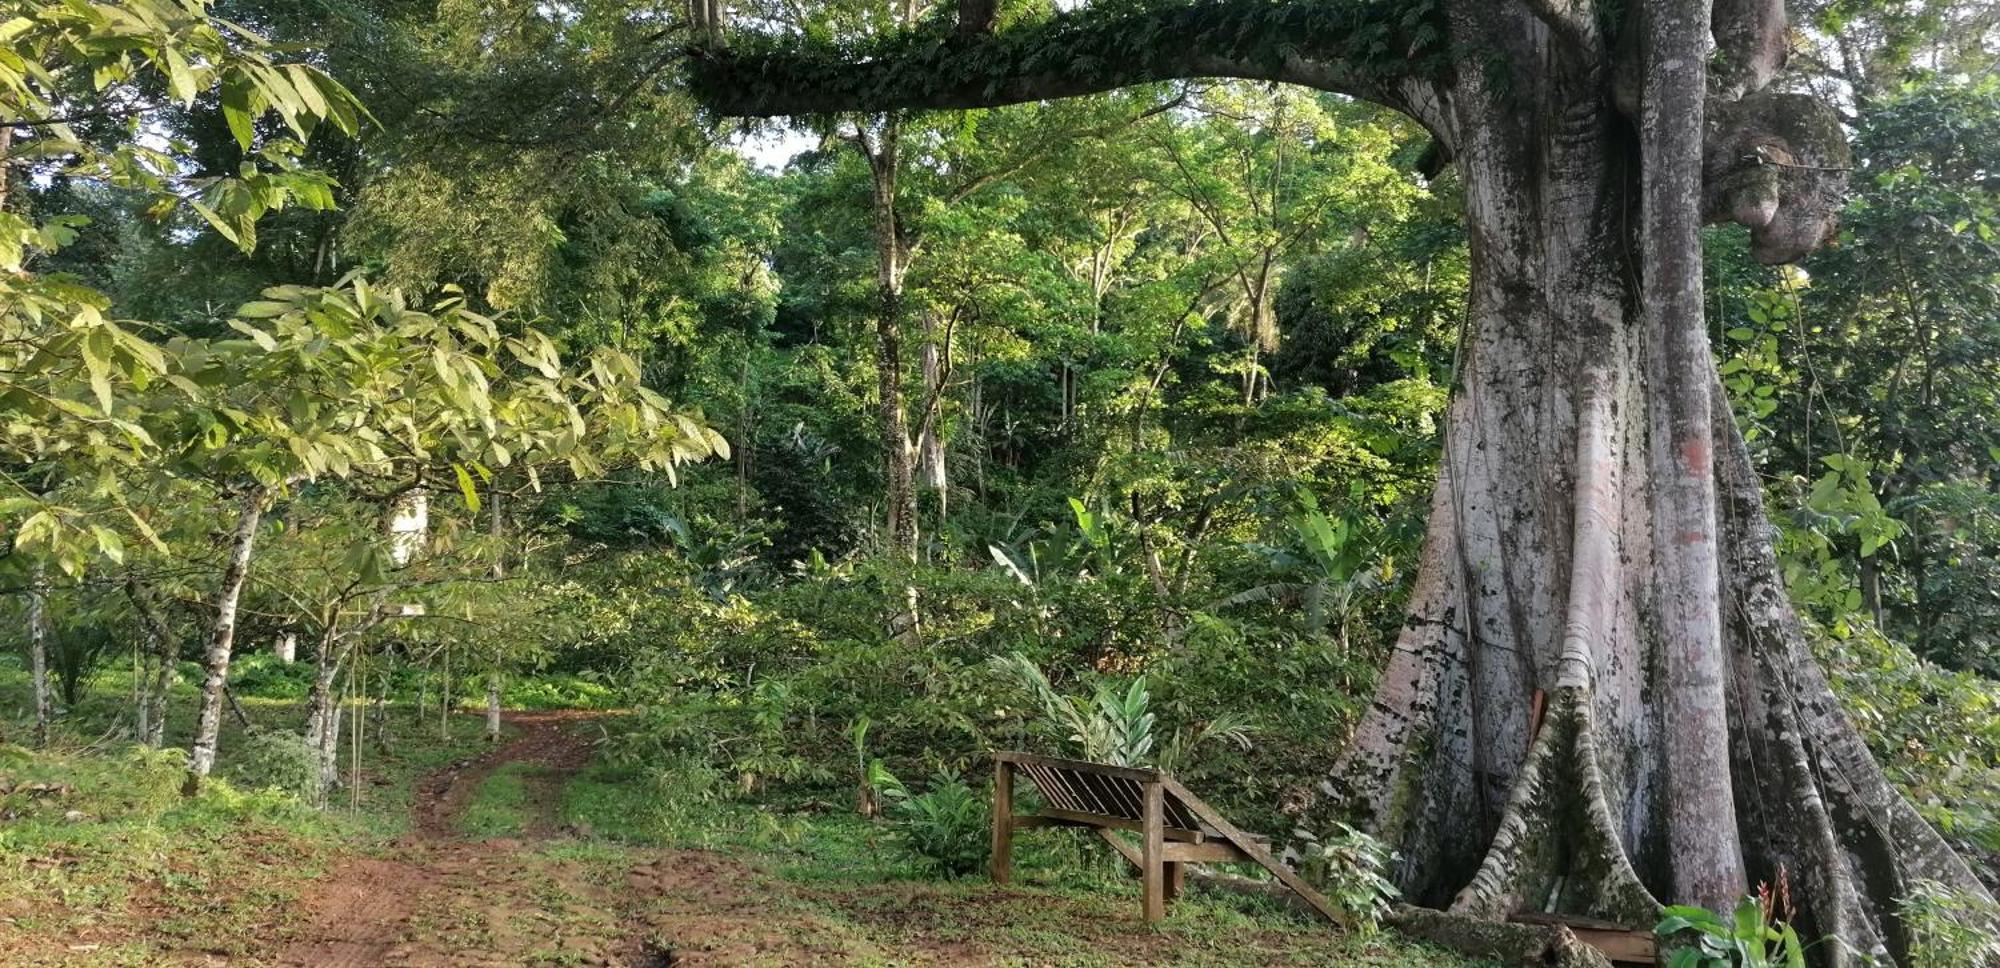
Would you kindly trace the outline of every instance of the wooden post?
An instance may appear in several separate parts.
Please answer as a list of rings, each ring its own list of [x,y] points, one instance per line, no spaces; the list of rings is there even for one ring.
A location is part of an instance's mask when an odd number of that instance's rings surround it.
[[[1165,918],[1165,879],[1163,786],[1156,781],[1143,783],[1144,802],[1142,828],[1142,874],[1144,919],[1149,923],[1157,923]]]
[[[1166,862],[1165,867],[1165,873],[1164,896],[1167,901],[1172,901],[1180,895],[1185,885],[1187,864],[1179,862]]]
[[[1012,810],[1013,764],[997,759],[995,763],[990,871],[993,882],[1004,886],[1011,882],[1011,843],[1014,824]]]

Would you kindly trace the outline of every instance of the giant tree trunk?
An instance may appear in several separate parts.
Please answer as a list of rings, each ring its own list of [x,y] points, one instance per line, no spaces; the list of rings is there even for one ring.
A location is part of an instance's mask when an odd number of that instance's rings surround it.
[[[1578,59],[1533,26],[1512,25],[1517,52],[1548,67],[1507,93],[1483,91],[1477,74],[1460,80],[1449,105],[1468,196],[1473,274],[1468,337],[1412,612],[1376,698],[1328,790],[1401,852],[1395,876],[1413,900],[1486,918],[1548,910],[1649,925],[1662,901],[1725,908],[1757,882],[1792,881],[1806,939],[1832,934],[1865,953],[1904,958],[1907,943],[1893,908],[1920,878],[1980,893],[1972,872],[1890,786],[1824,684],[1777,578],[1757,477],[1717,382],[1702,323],[1699,237],[1707,19],[1676,23],[1673,11],[1649,8],[1651,42],[1636,133],[1603,93],[1604,65]],[[1505,14],[1463,13],[1463,23],[1507,38]],[[1815,950],[1825,963],[1850,963],[1850,952],[1830,943]]]
[[[1845,181],[1846,145],[1832,110],[1810,98],[1764,91],[1784,60],[1788,29],[1778,0],[1443,0],[1433,5],[1192,0],[1185,4],[1095,6],[1023,27],[977,51],[908,43],[844,64],[824,50],[706,56],[694,84],[709,102],[735,114],[984,106],[1071,95],[1178,77],[1225,76],[1302,83],[1387,103],[1419,120],[1464,172],[1472,274],[1467,335],[1411,614],[1375,697],[1316,810],[1361,821],[1399,850],[1394,876],[1411,901],[1488,919],[1536,910],[1651,925],[1662,902],[1727,906],[1758,881],[1791,880],[1804,938],[1840,937],[1812,950],[1820,963],[1855,964],[1855,950],[1906,963],[1909,938],[1896,907],[1920,879],[1987,896],[1969,868],[1888,783],[1817,670],[1777,575],[1756,473],[1719,390],[1702,320],[1701,221],[1735,221],[1751,228],[1753,254],[1766,262],[1794,261],[1825,239]]]
[[[268,492],[259,486],[241,497],[236,524],[232,532],[227,561],[215,602],[216,615],[204,657],[204,677],[195,735],[190,752],[188,773],[183,788],[184,795],[193,796],[214,766],[223,711],[224,693],[232,654],[238,606],[247,575],[255,538],[268,498]]]

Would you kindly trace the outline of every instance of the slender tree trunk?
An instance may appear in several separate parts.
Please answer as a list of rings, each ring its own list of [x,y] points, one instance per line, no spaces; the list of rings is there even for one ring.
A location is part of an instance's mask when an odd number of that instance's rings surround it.
[[[1859,576],[1864,608],[1877,628],[1886,631],[1886,616],[1881,593],[1881,577],[1879,559],[1872,555],[1858,560]]]
[[[224,699],[223,693],[231,661],[239,601],[247,576],[256,533],[269,497],[268,492],[260,487],[251,490],[240,499],[237,521],[231,537],[229,556],[215,602],[215,620],[204,656],[204,678],[196,730],[190,752],[189,769],[182,793],[188,796],[196,795],[203,779],[212,771],[216,757]]]
[[[176,658],[171,639],[164,641],[155,672],[150,694],[151,707],[147,715],[148,730],[143,741],[149,748],[158,749],[164,746],[167,714]]]
[[[877,257],[877,310],[878,430],[884,460],[886,523],[891,552],[911,562],[917,558],[918,539],[915,473],[904,388],[902,336],[904,261],[908,251],[903,240],[896,201],[900,146],[900,123],[892,117],[883,122],[878,136],[871,140],[865,132],[857,133],[856,141],[870,165],[872,177],[872,208]]]
[[[941,425],[944,384],[947,377],[946,347],[935,314],[927,312],[922,314],[923,342],[920,347],[920,363],[923,377],[925,409],[920,416],[921,424],[918,446],[919,462],[923,487],[935,493],[937,505],[937,519],[941,527],[948,514],[949,477]]]
[[[46,586],[41,568],[37,566],[32,576],[27,601],[27,619],[32,694],[35,722],[33,734],[36,748],[45,748],[49,742],[53,709],[48,667],[48,646],[52,635],[46,597]]]
[[[990,452],[991,415],[984,400],[982,368],[983,355],[976,339],[973,345],[972,372],[967,392],[966,411],[969,419],[973,465],[974,490],[982,502],[987,498],[986,477],[985,470]]]
[[[450,740],[450,718],[456,707],[457,699],[454,690],[451,669],[451,653],[448,646],[443,653],[439,707],[440,740]]]
[[[138,727],[136,739],[150,748],[157,749],[163,745],[166,711],[174,664],[178,657],[173,638],[153,599],[135,577],[127,576],[126,592],[139,618],[146,646],[146,669],[150,674],[150,682],[140,681],[135,711]]]
[[[502,693],[502,676],[497,670],[488,673],[486,683],[485,739],[489,742],[497,742],[501,735],[502,715],[501,697]]]
[[[7,207],[11,197],[12,170],[15,164],[12,155],[15,132],[11,124],[0,128],[0,211],[4,211]]]
[[[133,683],[130,699],[135,719],[133,737],[136,742],[143,743],[150,732],[148,717],[150,710],[150,701],[146,691],[153,663],[152,655],[156,647],[150,636],[142,634],[141,642],[135,645],[132,668]]]
[[[496,653],[493,657],[494,667],[488,672],[486,680],[486,716],[485,739],[489,742],[495,742],[500,738],[501,720],[501,673],[498,667],[502,657]],[[489,534],[498,542],[502,542],[506,534],[506,521],[499,492],[495,490],[490,496],[491,510],[489,521]],[[497,550],[491,573],[496,580],[504,578],[507,573],[507,558],[504,544]]]
[[[324,806],[330,793],[338,784],[338,758],[342,719],[337,692],[340,658],[337,651],[337,637],[330,630],[321,636],[315,659],[314,680],[308,694],[306,732],[307,745],[314,751],[318,778],[316,805]]]
[[[412,722],[420,726],[426,722],[427,718],[426,714],[432,673],[430,659],[425,658],[418,681],[418,689],[413,708]]]
[[[736,519],[739,526],[748,520],[748,489],[752,474],[755,449],[753,427],[754,415],[751,396],[751,376],[750,353],[747,347],[739,366],[737,440],[734,450],[736,477]]]
[[[253,728],[253,723],[232,688],[225,684],[223,691],[227,706],[232,716],[238,723],[241,728],[247,731]]]
[[[1242,404],[1246,407],[1253,406],[1257,401],[1258,374],[1260,369],[1261,345],[1253,339],[1246,353],[1244,374],[1242,382],[1243,390]]]
[[[377,687],[372,698],[370,720],[374,738],[374,746],[379,755],[388,755],[391,751],[391,739],[388,728],[389,720],[387,705],[390,688],[390,680],[388,670],[385,662],[377,672]]]

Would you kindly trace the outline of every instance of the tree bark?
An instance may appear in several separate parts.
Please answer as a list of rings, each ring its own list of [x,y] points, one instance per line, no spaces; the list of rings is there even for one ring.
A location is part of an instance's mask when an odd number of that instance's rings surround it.
[[[168,695],[177,654],[173,638],[153,599],[136,577],[127,576],[126,592],[139,618],[147,646],[147,661],[151,674],[151,683],[142,683],[136,705],[137,739],[149,748],[158,749],[163,745]]]
[[[216,615],[204,656],[204,678],[195,735],[190,750],[189,767],[182,793],[187,796],[194,796],[215,764],[224,700],[224,691],[232,655],[237,613],[242,590],[246,581],[256,533],[269,498],[269,492],[258,486],[240,498],[237,520],[231,536],[228,559],[215,602]]]
[[[871,168],[871,206],[877,255],[877,308],[878,432],[884,462],[886,528],[891,552],[908,561],[917,559],[918,537],[915,471],[904,392],[902,333],[904,273],[906,253],[896,201],[901,134],[899,121],[892,117],[884,120],[875,138],[857,130],[854,140]]]
[[[485,740],[489,742],[496,742],[500,739],[502,719],[501,690],[502,684],[501,674],[497,671],[488,672],[486,686]]]
[[[37,566],[31,579],[27,600],[27,624],[34,723],[33,737],[36,749],[46,748],[49,742],[53,710],[48,665],[48,645],[52,635],[42,569]]]
[[[501,696],[502,676],[499,666],[503,658],[496,650],[493,656],[493,667],[488,671],[486,679],[486,712],[485,741],[498,742],[501,729]],[[499,545],[491,571],[492,577],[497,580],[505,578],[507,573],[507,557],[504,541],[507,532],[505,516],[500,492],[496,489],[490,495],[491,508],[489,522],[489,533]]]
[[[927,311],[922,316],[923,341],[920,347],[920,362],[924,387],[924,405],[919,416],[921,430],[919,434],[918,454],[922,485],[936,495],[936,518],[941,528],[949,512],[949,475],[941,425],[943,400],[949,368],[946,355],[950,350],[944,343],[951,330],[940,327],[935,314]]]
[[[1463,169],[1471,263],[1468,330],[1409,620],[1350,746],[1303,823],[1356,819],[1398,850],[1393,876],[1411,901],[1495,921],[1528,910],[1652,925],[1663,901],[1726,907],[1752,883],[1792,880],[1803,938],[1840,937],[1811,951],[1824,965],[1856,964],[1856,952],[1906,964],[1910,940],[1897,906],[1919,879],[1990,897],[1968,867],[1889,784],[1828,688],[1778,579],[1758,479],[1718,385],[1702,320],[1701,222],[1735,221],[1750,229],[1752,255],[1766,263],[1795,260],[1827,238],[1845,181],[1846,149],[1836,116],[1824,103],[1763,89],[1783,61],[1784,12],[1777,0],[1444,0],[1412,18],[1406,4],[1194,2],[1081,9],[987,40],[890,39],[846,62],[826,50],[705,53],[695,62],[696,89],[722,110],[742,114],[985,106],[1079,94],[1173,77],[1230,76],[1288,81],[1368,98],[1410,113]]]
[[[324,806],[331,791],[337,787],[339,775],[338,756],[343,717],[336,693],[339,663],[334,644],[323,637],[317,651],[314,681],[308,696],[306,734],[307,744],[314,752],[318,776],[316,805]]]

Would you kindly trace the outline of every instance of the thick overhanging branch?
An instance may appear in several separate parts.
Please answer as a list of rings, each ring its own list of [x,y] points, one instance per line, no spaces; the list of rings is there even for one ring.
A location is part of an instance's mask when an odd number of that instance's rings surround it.
[[[1797,261],[1833,237],[1844,201],[1851,155],[1837,114],[1831,106],[1811,95],[1760,91],[1726,103],[1711,99],[1704,153],[1703,217],[1707,222],[1735,222],[1751,229],[1753,257],[1769,265]]]
[[[1789,54],[1790,40],[1784,0],[1715,0],[1711,16],[1711,30],[1716,49],[1710,73],[1710,90],[1719,96],[1733,100],[1765,89],[1783,68]]]
[[[722,115],[762,117],[903,109],[969,109],[1071,97],[1181,78],[1224,77],[1295,83],[1402,108],[1401,84],[1445,70],[1443,34],[1434,0],[1406,3],[1383,0],[1272,4],[1205,0],[1097,5],[989,34],[957,32],[941,22],[855,45],[816,44],[793,38],[739,36],[729,48],[707,47],[691,52],[691,86],[702,100]]]

